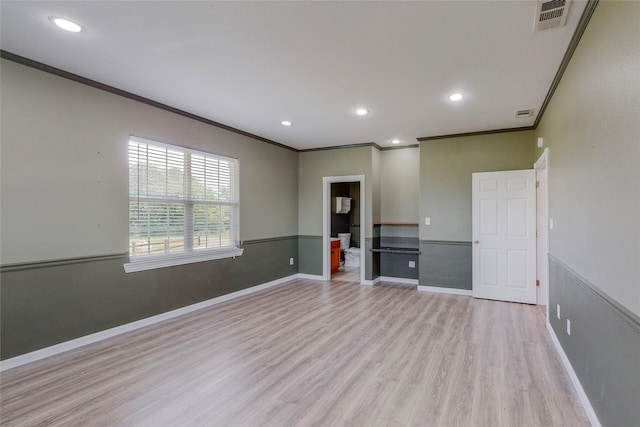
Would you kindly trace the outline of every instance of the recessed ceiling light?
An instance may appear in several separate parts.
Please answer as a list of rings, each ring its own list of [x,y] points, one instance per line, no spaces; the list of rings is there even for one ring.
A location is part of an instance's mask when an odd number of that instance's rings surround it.
[[[369,112],[369,110],[364,108],[358,108],[355,110],[356,114],[363,116],[368,114]]]
[[[72,32],[79,32],[83,31],[83,27],[69,20],[57,17],[50,17],[49,20],[54,24],[60,28],[67,31]]]
[[[400,140],[398,139],[395,139],[391,140],[391,143],[394,144],[399,144],[400,142]]]
[[[451,101],[458,101],[462,99],[463,97],[464,96],[460,93],[454,93],[448,96]]]
[[[281,120],[281,124],[284,126],[291,126],[292,124],[292,122],[287,120],[283,120],[282,122]]]

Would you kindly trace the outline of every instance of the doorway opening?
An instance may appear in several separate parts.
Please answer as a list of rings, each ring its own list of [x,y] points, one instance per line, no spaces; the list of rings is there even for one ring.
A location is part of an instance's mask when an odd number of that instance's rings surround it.
[[[365,283],[365,274],[366,254],[364,253],[365,243],[365,231],[363,226],[365,222],[365,184],[364,175],[355,175],[351,176],[343,176],[323,177],[323,280],[337,279]],[[336,246],[340,247],[337,270],[335,257]],[[332,270],[332,243],[334,253]]]

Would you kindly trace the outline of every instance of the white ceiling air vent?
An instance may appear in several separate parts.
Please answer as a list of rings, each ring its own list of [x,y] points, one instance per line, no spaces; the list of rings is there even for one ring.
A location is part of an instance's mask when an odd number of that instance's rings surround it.
[[[533,109],[522,109],[524,110],[520,110],[516,111],[516,118],[520,118],[531,117],[533,114]]]
[[[571,0],[538,0],[537,3],[534,28],[534,32],[559,27],[564,25],[567,17],[569,6]]]

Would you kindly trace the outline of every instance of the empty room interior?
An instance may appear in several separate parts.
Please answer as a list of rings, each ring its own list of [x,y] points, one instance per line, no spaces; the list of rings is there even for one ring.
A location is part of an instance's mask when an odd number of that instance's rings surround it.
[[[2,426],[226,426],[283,425],[560,426],[640,426],[640,2],[595,0],[254,2],[176,1],[1,1],[0,6],[0,298],[0,422]]]

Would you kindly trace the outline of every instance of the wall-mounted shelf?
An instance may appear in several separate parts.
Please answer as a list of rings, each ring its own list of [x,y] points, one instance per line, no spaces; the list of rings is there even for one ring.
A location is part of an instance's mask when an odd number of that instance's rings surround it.
[[[419,224],[416,222],[404,222],[380,221],[374,223],[374,234],[380,234],[372,239],[372,248],[370,249],[372,257],[379,267],[379,272],[381,276],[395,277],[418,280],[418,266],[421,253],[419,246]]]
[[[417,222],[413,223],[407,222],[374,222],[373,225],[383,225],[402,226],[417,226],[420,224]]]

